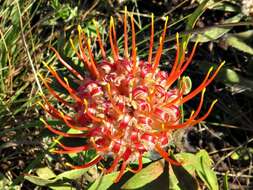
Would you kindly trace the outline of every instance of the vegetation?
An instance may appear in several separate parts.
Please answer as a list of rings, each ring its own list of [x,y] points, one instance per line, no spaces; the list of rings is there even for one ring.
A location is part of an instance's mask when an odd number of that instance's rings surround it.
[[[148,189],[252,189],[252,152],[253,131],[252,126],[253,104],[252,99],[253,79],[252,14],[252,5],[236,0],[174,0],[170,1],[132,0],[113,0],[105,1],[101,0],[87,1],[54,0],[50,1],[42,0],[13,0],[0,0],[0,130],[0,189]],[[196,126],[174,132],[171,150],[175,159],[181,160],[187,165],[179,167],[166,163],[159,157],[151,152],[143,157],[144,168],[137,174],[126,173],[117,185],[113,183],[119,172],[115,172],[105,175],[101,175],[101,165],[79,170],[70,170],[66,162],[81,164],[91,158],[95,152],[89,151],[83,153],[82,161],[76,154],[62,155],[53,154],[49,151],[56,146],[55,136],[45,128],[40,119],[46,114],[39,104],[42,94],[54,102],[38,75],[48,76],[49,72],[42,62],[53,65],[62,76],[67,72],[58,62],[50,46],[58,50],[65,60],[72,60],[81,73],[85,70],[74,57],[74,53],[69,41],[70,37],[74,44],[78,43],[78,37],[77,25],[81,26],[89,37],[96,38],[96,30],[92,21],[96,19],[103,41],[108,41],[108,30],[111,15],[115,19],[119,48],[123,53],[123,19],[125,6],[127,6],[130,14],[133,14],[136,27],[139,57],[145,59],[148,55],[151,13],[155,15],[155,47],[158,47],[159,37],[162,32],[166,16],[169,17],[167,34],[160,69],[169,71],[171,64],[175,58],[176,33],[178,32],[185,47],[192,49],[194,42],[198,39],[200,43],[192,63],[185,73],[191,77],[192,89],[200,83],[211,66],[217,67],[222,61],[227,61],[219,75],[206,91],[204,107],[206,111],[214,98],[219,100],[209,117]],[[198,103],[198,98],[183,106],[186,120]],[[92,47],[97,53],[98,60],[101,56],[98,46],[95,42]],[[53,83],[55,90],[66,93],[57,83]],[[50,120],[50,124],[58,124],[56,120]],[[56,107],[62,106],[55,102]],[[138,165],[134,162],[133,167]]]

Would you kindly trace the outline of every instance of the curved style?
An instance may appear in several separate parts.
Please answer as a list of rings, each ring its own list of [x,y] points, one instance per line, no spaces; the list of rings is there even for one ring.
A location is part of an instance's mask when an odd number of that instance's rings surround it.
[[[129,170],[136,173],[142,169],[142,158],[143,154],[149,151],[154,150],[170,163],[180,165],[180,163],[170,158],[166,150],[170,141],[171,133],[175,130],[196,124],[204,120],[210,113],[216,101],[211,104],[209,109],[204,114],[200,114],[204,98],[205,89],[213,80],[224,63],[223,63],[213,72],[211,67],[202,83],[196,88],[188,93],[187,85],[181,76],[191,62],[197,45],[195,44],[191,53],[187,59],[184,50],[180,58],[179,38],[178,34],[176,35],[177,47],[176,55],[174,63],[170,73],[160,70],[159,65],[164,45],[168,19],[166,19],[163,31],[161,35],[159,45],[155,54],[153,53],[154,33],[154,18],[152,14],[149,55],[147,61],[138,59],[135,37],[135,27],[133,17],[131,15],[131,52],[129,51],[128,28],[127,22],[128,14],[125,9],[124,22],[124,57],[119,56],[119,51],[113,18],[110,22],[109,37],[113,61],[108,59],[101,36],[95,23],[97,34],[97,40],[103,59],[99,61],[95,59],[91,46],[91,39],[87,39],[80,26],[78,27],[79,37],[79,46],[77,50],[71,40],[71,44],[77,56],[89,72],[83,76],[62,59],[58,52],[53,48],[51,48],[54,52],[60,63],[70,71],[78,80],[79,87],[75,89],[70,86],[67,79],[60,76],[55,69],[48,65],[46,65],[51,74],[59,83],[63,87],[67,90],[74,103],[71,103],[63,99],[60,94],[52,89],[48,81],[42,77],[41,78],[45,86],[52,95],[62,104],[72,110],[76,114],[69,116],[57,109],[44,97],[44,105],[41,105],[51,117],[61,120],[70,128],[80,131],[76,134],[67,133],[60,130],[60,126],[55,127],[48,124],[48,122],[42,119],[48,129],[54,133],[63,137],[80,138],[85,138],[86,142],[83,146],[75,147],[69,147],[57,141],[59,148],[52,152],[62,154],[77,153],[92,149],[96,150],[97,155],[91,162],[78,166],[68,165],[73,168],[84,168],[96,164],[109,155],[113,158],[113,162],[109,168],[105,170],[105,173],[109,173],[115,170],[120,166],[120,172],[115,182],[119,181],[130,162],[138,160],[139,166],[136,170],[129,168]],[[193,98],[199,94],[201,96],[199,104],[195,111],[193,111],[188,119],[182,123],[180,106]]]

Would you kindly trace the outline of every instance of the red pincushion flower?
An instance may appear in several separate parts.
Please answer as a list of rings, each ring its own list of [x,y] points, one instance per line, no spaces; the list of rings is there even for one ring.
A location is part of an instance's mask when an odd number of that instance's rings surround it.
[[[110,22],[110,27],[109,38],[113,57],[113,61],[108,60],[101,38],[97,28],[97,39],[103,58],[101,61],[96,61],[92,52],[90,44],[90,39],[86,38],[80,27],[78,28],[79,34],[79,51],[72,45],[78,57],[84,64],[89,73],[83,76],[71,67],[68,63],[64,61],[56,50],[52,48],[60,62],[73,74],[78,78],[80,86],[76,89],[73,89],[65,78],[63,80],[52,67],[46,65],[52,75],[68,92],[73,99],[75,103],[70,103],[61,98],[50,86],[45,79],[41,78],[51,94],[60,102],[64,105],[74,110],[75,115],[71,117],[58,110],[44,97],[45,105],[43,108],[53,117],[64,121],[67,126],[80,131],[77,135],[63,132],[49,125],[46,121],[42,120],[47,128],[54,133],[64,137],[84,138],[88,141],[83,146],[75,147],[70,147],[58,142],[61,149],[54,150],[55,153],[63,154],[66,153],[76,153],[92,149],[96,150],[97,156],[92,161],[81,166],[70,166],[74,168],[85,168],[97,163],[108,155],[114,158],[112,165],[105,172],[111,172],[116,169],[120,162],[122,162],[120,172],[116,180],[116,182],[120,179],[129,163],[138,160],[139,166],[137,170],[130,169],[134,172],[139,172],[142,168],[142,157],[144,153],[153,150],[157,151],[164,159],[173,164],[180,164],[176,161],[172,160],[164,149],[169,143],[171,134],[174,130],[196,124],[205,119],[211,111],[216,101],[212,103],[208,111],[203,115],[199,117],[199,115],[203,102],[205,87],[210,84],[217,74],[223,64],[220,65],[210,78],[211,68],[202,83],[195,89],[186,95],[186,84],[182,77],[180,77],[190,63],[194,54],[197,42],[187,60],[185,60],[185,51],[179,59],[179,40],[177,34],[177,51],[175,61],[172,69],[170,73],[160,70],[158,66],[161,58],[167,25],[167,18],[156,54],[152,58],[153,52],[154,21],[152,16],[149,56],[147,61],[137,59],[137,55],[133,17],[131,17],[132,41],[132,48],[131,57],[129,56],[128,47],[127,18],[127,12],[125,12],[124,23],[124,58],[120,57],[116,39],[116,34],[113,19]],[[200,102],[196,110],[192,112],[189,119],[181,124],[181,115],[179,106],[190,100],[202,91]],[[172,84],[179,80],[179,87]]]

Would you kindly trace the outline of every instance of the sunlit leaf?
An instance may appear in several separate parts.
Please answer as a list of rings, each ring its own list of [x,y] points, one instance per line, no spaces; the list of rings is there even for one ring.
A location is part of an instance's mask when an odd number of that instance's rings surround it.
[[[164,169],[164,162],[161,160],[160,160],[153,163],[152,163],[145,168],[140,171],[140,172],[136,174],[125,183],[122,187],[122,189],[126,189],[131,190],[129,189],[134,189],[142,187],[156,179],[163,173]]]
[[[227,86],[229,87],[228,90],[229,90],[234,94],[239,93],[243,93],[248,96],[251,97],[253,97],[252,90],[253,92],[253,81],[249,78],[247,78],[243,76],[238,72],[233,70],[228,67],[224,66],[220,71],[218,75],[215,80],[222,82]],[[207,72],[207,68],[209,68],[213,65],[209,62],[205,61],[200,63],[200,67],[199,67],[202,72],[205,73]]]
[[[242,32],[236,33],[233,34],[233,35],[241,39],[242,40],[248,40],[252,42],[253,40],[252,41],[253,34],[253,30],[247,30]]]
[[[6,178],[4,174],[0,172],[0,189],[3,190],[19,190],[22,188],[18,185],[12,185],[12,182],[8,179]]]
[[[188,188],[190,184],[192,188],[193,189],[199,189],[198,183],[195,177],[196,173],[197,174],[207,187],[211,190],[218,190],[218,185],[217,178],[214,172],[211,167],[212,165],[212,161],[208,154],[205,150],[200,150],[199,152],[195,154],[187,153],[180,153],[175,155],[177,159],[181,161],[183,163],[181,167],[176,166],[172,166],[173,170],[174,173],[177,178],[178,183],[177,185],[183,190]],[[176,183],[175,179],[173,183]]]
[[[192,171],[192,167],[185,167],[188,165],[184,164],[181,166],[176,166],[170,165],[169,172],[169,178],[170,182],[169,187],[170,190],[188,190],[190,186],[192,190],[198,190],[198,183],[195,177],[195,174],[193,169]]]
[[[113,173],[112,173],[105,175],[102,176],[97,179],[96,180],[90,187],[90,188],[87,189],[89,190],[105,190],[109,188],[114,182],[114,181],[118,175],[119,173],[120,172],[115,172]]]
[[[228,179],[228,173],[226,173],[223,179],[223,190],[229,190]]]
[[[89,169],[90,168],[87,168],[83,169],[76,169],[64,172],[60,174],[55,177],[55,180],[61,180],[65,178],[70,179],[77,179],[79,178],[86,173]]]
[[[225,38],[225,42],[228,43],[226,44],[233,47],[239,50],[249,54],[253,55],[253,47],[249,45],[241,39],[240,38],[233,35],[229,35]]]
[[[43,168],[38,168],[36,171],[36,173],[39,177],[43,179],[47,179],[54,178],[56,175],[55,174],[50,168],[46,167],[41,167]]]
[[[79,178],[87,172],[88,168],[84,168],[86,169],[79,169],[67,171],[62,173],[55,177],[51,179],[44,179],[40,177],[31,175],[26,175],[24,178],[29,181],[37,185],[42,186],[47,186],[51,188],[52,189],[57,189],[68,190],[72,188],[72,190],[76,189],[74,188],[73,188],[69,182],[69,180],[75,180]]]
[[[191,15],[188,20],[186,24],[186,30],[190,30],[193,29],[197,21],[200,17],[205,11],[207,8],[207,6],[208,0],[203,0],[203,1],[198,7]],[[191,36],[191,34],[188,35],[184,36],[183,35],[182,41],[184,49],[185,48],[187,47],[189,40]]]
[[[201,167],[200,168],[196,168],[196,171],[198,175],[208,188],[208,189],[213,190],[218,190],[219,188],[218,184],[217,177],[214,171],[211,169],[212,161],[208,154],[205,150],[201,150],[195,155],[198,157],[199,161]]]
[[[227,68],[229,69],[226,69],[226,76],[229,82],[230,81],[232,83],[238,83],[240,81],[239,77],[237,73],[231,69]]]
[[[169,190],[180,190],[179,183],[178,185],[179,182],[172,169],[172,167],[169,167]]]
[[[229,12],[239,12],[240,10],[238,6],[235,4],[237,3],[236,0],[230,0],[228,4],[228,2],[220,1],[213,0],[209,0],[208,4],[208,8],[211,9],[224,11]],[[202,3],[204,1],[202,0],[197,0],[198,3]]]
[[[213,27],[207,30],[202,33],[198,34],[198,40],[200,42],[206,42],[215,40],[219,38],[230,31],[232,28],[232,24],[231,25],[230,27]],[[235,23],[239,22],[243,16],[242,14],[238,14],[234,16],[228,19],[227,19],[223,22],[224,24],[229,23]],[[194,38],[193,40],[194,42],[197,38]]]
[[[182,166],[189,172],[192,174],[194,174],[195,171],[198,164],[198,160],[195,154],[182,152],[183,153],[179,153],[175,155],[176,159],[181,161],[182,162]]]
[[[29,175],[25,175],[25,176],[24,178],[29,181],[33,183],[34,184],[41,186],[47,186],[51,184],[56,182],[56,180],[52,180],[54,179],[50,180],[41,178],[37,176]]]

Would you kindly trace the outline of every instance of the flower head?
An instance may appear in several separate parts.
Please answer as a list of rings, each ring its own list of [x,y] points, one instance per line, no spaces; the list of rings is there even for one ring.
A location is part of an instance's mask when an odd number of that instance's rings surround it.
[[[112,62],[108,58],[99,32],[97,28],[97,40],[103,57],[101,61],[96,60],[92,51],[90,39],[87,39],[80,27],[78,28],[79,34],[79,46],[78,51],[72,43],[72,45],[78,57],[84,64],[89,73],[84,76],[64,61],[56,50],[52,48],[57,58],[79,81],[79,87],[75,89],[70,86],[67,79],[60,77],[58,73],[51,67],[47,65],[46,66],[52,75],[68,92],[75,103],[67,102],[56,92],[51,88],[47,81],[41,77],[45,85],[53,96],[66,107],[70,108],[75,112],[74,116],[69,116],[58,110],[44,97],[45,105],[41,106],[53,117],[63,121],[68,127],[80,131],[80,133],[74,134],[64,132],[52,126],[47,122],[42,120],[47,128],[54,133],[63,137],[80,138],[85,138],[86,142],[83,146],[73,147],[67,146],[58,141],[59,149],[53,151],[60,154],[76,153],[92,149],[96,150],[97,156],[92,161],[80,166],[75,166],[71,165],[72,168],[84,168],[95,164],[110,155],[114,160],[110,167],[105,172],[113,172],[121,163],[120,172],[116,180],[120,179],[129,163],[138,160],[139,166],[137,170],[129,169],[133,172],[139,172],[142,168],[142,158],[143,154],[151,150],[159,153],[164,159],[173,164],[181,164],[170,158],[168,154],[165,150],[169,143],[171,134],[174,130],[194,125],[205,119],[211,111],[216,101],[213,102],[208,111],[199,117],[204,98],[205,87],[210,84],[217,74],[223,64],[221,64],[211,76],[212,67],[208,72],[202,83],[195,89],[188,93],[187,85],[182,75],[192,60],[197,44],[197,42],[187,60],[184,52],[182,52],[182,58],[179,57],[179,38],[176,34],[177,47],[176,58],[170,73],[159,70],[159,66],[164,44],[168,19],[166,19],[163,32],[160,38],[159,46],[154,56],[153,55],[154,20],[152,16],[149,55],[147,60],[138,60],[135,36],[135,28],[133,18],[131,15],[132,47],[130,53],[128,48],[127,15],[127,11],[125,11],[124,22],[124,57],[120,57],[118,48],[113,18],[110,22],[109,38],[113,60]],[[179,107],[197,95],[201,94],[200,102],[196,110],[192,112],[189,118],[184,122],[181,121],[182,116]],[[179,85],[173,85],[176,81]]]
[[[242,0],[241,3],[241,7],[242,13],[243,13],[248,16],[253,15],[253,0]]]

